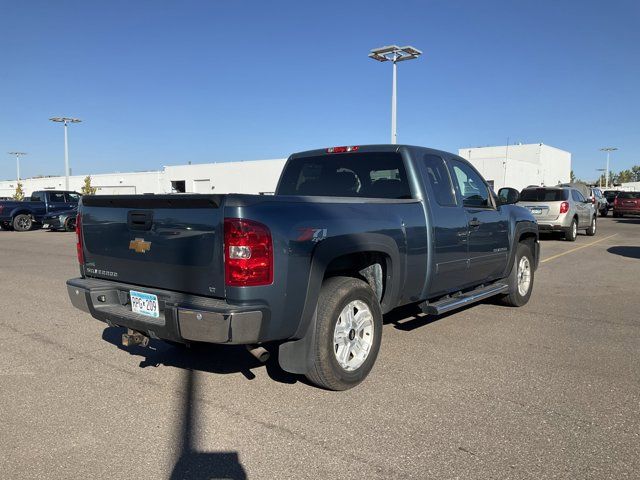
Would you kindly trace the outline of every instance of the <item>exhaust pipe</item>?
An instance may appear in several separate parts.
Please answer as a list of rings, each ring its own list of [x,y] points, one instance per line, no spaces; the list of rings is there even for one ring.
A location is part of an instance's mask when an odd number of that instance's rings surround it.
[[[126,347],[131,347],[139,345],[143,347],[147,347],[150,341],[149,337],[137,331],[130,329],[128,329],[126,334],[122,334],[122,345]]]
[[[270,353],[263,347],[259,345],[247,345],[246,348],[256,359],[262,363],[265,363],[270,357]]]

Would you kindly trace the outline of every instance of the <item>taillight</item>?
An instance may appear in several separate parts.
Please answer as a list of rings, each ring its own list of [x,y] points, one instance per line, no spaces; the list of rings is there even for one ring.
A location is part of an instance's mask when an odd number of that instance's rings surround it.
[[[567,213],[569,209],[569,203],[567,202],[562,202],[560,206],[560,214]]]
[[[353,152],[358,150],[360,146],[338,146],[334,147],[331,147],[326,149],[327,154],[328,153],[338,153]]]
[[[80,213],[78,213],[76,219],[76,224],[75,228],[77,243],[76,242],[77,253],[77,257],[79,264],[83,265],[84,263],[83,245],[82,238],[82,222],[81,218],[82,218]]]
[[[273,282],[273,250],[271,234],[268,228],[263,224],[250,220],[234,218],[225,218],[224,225],[225,273],[225,282],[227,286],[253,286],[268,285]]]
[[[595,197],[592,197],[591,199],[591,203],[594,204],[596,203],[596,201]]]

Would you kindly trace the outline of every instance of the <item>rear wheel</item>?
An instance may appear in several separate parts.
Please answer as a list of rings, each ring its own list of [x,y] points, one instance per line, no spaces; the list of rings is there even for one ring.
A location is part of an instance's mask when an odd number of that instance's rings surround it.
[[[516,251],[516,255],[512,269],[508,279],[509,293],[503,297],[502,302],[509,306],[519,307],[525,305],[529,300],[532,292],[534,279],[534,271],[533,266],[534,264],[533,255],[528,244],[524,243],[519,243]]]
[[[13,222],[13,226],[14,230],[22,232],[31,230],[33,226],[33,222],[30,216],[26,214],[19,214],[14,218]]]
[[[65,231],[70,232],[75,231],[75,226],[76,220],[74,217],[70,217],[65,223],[64,227]]]
[[[600,216],[602,217],[606,217],[608,214],[608,209],[604,209],[600,211]]]
[[[574,218],[571,223],[570,227],[565,231],[565,240],[570,241],[572,242],[576,240],[577,234],[577,220]]]
[[[318,301],[314,340],[310,350],[310,359],[311,367],[306,375],[309,380],[320,387],[332,390],[344,390],[354,387],[366,378],[375,363],[381,343],[382,325],[382,314],[379,303],[371,287],[365,282],[359,279],[348,277],[331,277],[324,282]]]
[[[586,233],[587,236],[594,236],[596,233],[597,222],[596,221],[596,217],[595,214],[591,221],[589,228],[587,228]]]

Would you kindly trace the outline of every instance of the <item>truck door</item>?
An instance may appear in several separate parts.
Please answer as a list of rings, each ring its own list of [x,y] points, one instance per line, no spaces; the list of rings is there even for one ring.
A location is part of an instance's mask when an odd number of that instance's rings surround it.
[[[466,212],[469,234],[468,238],[469,262],[468,279],[475,284],[502,277],[506,268],[510,248],[509,235],[509,222],[506,213],[498,208],[492,195],[486,183],[477,171],[466,162],[453,158],[449,163],[456,192]]]
[[[48,198],[47,207],[47,213],[57,212],[59,211],[66,210],[71,207],[67,207],[67,200],[65,197],[65,193],[63,192],[49,191],[51,192],[45,192]]]
[[[426,292],[427,296],[434,296],[447,293],[460,288],[466,276],[468,259],[468,249],[467,245],[468,229],[466,212],[458,202],[450,175],[443,158],[432,154],[425,154],[419,163],[419,169],[423,184],[428,194],[425,200],[425,207],[429,210],[433,235],[433,249],[430,253],[433,259],[431,280]]]

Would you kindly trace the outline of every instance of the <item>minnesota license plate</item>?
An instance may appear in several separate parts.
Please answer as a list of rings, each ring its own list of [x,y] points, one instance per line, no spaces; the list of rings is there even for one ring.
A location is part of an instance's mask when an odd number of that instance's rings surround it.
[[[156,295],[134,291],[130,291],[131,304],[132,312],[155,318],[159,318],[159,310],[158,299]]]

